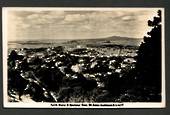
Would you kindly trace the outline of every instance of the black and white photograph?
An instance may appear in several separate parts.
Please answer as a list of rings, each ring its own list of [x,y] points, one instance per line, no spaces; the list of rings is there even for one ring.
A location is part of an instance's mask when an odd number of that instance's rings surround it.
[[[17,108],[164,108],[166,103],[165,88],[165,57],[164,18],[164,8],[151,8],[137,7],[133,8],[127,7],[97,8],[73,7],[66,8],[56,7],[3,7],[2,9],[3,59],[3,101],[4,107]]]

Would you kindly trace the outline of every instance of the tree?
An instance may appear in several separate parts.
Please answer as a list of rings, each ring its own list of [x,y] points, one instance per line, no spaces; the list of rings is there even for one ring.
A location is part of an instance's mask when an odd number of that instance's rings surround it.
[[[156,91],[161,92],[161,32],[162,34],[161,25],[161,10],[158,11],[158,16],[154,17],[152,22],[150,19],[148,22],[148,26],[152,27],[152,30],[146,34],[148,35],[146,36],[144,36],[143,41],[140,46],[138,52],[136,67],[138,80],[141,85],[146,86],[152,87],[156,88]]]

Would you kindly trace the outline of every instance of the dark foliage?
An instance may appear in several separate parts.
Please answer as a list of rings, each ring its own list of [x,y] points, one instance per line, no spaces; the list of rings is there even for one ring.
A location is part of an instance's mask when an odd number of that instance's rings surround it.
[[[138,52],[136,67],[136,77],[137,75],[139,85],[143,86],[144,87],[151,87],[156,89],[156,93],[161,93],[161,12],[159,9],[158,14],[158,16],[153,18],[153,21],[149,20],[148,22],[148,26],[152,27],[152,30],[146,34],[149,36],[144,36],[143,41],[140,46]]]

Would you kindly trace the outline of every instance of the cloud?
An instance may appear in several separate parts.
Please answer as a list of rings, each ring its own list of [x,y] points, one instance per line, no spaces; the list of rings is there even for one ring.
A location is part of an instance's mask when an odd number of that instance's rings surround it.
[[[31,25],[30,27],[40,28],[38,27],[46,25],[48,28],[49,24],[55,24],[59,22],[64,19],[65,15],[64,16],[64,12],[58,12],[50,11],[52,12],[48,11],[43,11],[39,12],[35,12],[31,14],[26,16],[24,20],[26,24],[27,23]]]
[[[37,14],[30,14],[32,15],[28,15],[27,18],[27,19],[31,20],[39,18],[39,15]]]
[[[77,14],[71,14],[73,15],[69,14],[71,15],[66,15],[64,21],[73,22],[74,21],[75,22],[79,21],[83,21],[87,18],[86,17],[85,15]]]
[[[12,36],[16,36],[16,39],[19,39],[19,37],[17,38],[18,35],[22,38],[40,38],[44,37],[49,38],[61,38],[65,39],[74,38],[76,39],[81,38],[92,38],[118,35],[118,36],[135,37],[142,37],[145,32],[147,28],[147,22],[148,18],[152,17],[156,14],[155,11],[147,10],[130,10],[122,9],[124,10],[119,9],[121,10],[105,11],[56,11],[52,10],[48,11],[23,11],[11,12],[11,13],[8,18],[10,24],[9,25],[10,33],[13,33]]]
[[[133,20],[133,16],[123,16],[122,19],[124,21],[128,21]]]
[[[22,24],[20,25],[22,29],[25,29],[30,27],[30,25],[28,24]]]
[[[86,16],[87,15],[81,14],[72,14],[74,13],[68,14],[68,11],[67,13],[64,18],[64,19],[57,23],[59,25],[68,26],[69,25],[80,26],[86,24],[86,23],[88,19]]]

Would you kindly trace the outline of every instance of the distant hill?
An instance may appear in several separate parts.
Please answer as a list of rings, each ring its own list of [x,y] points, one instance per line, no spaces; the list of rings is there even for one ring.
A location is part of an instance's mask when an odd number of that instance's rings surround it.
[[[53,46],[53,47],[61,45],[66,46],[70,46],[68,47],[80,45],[88,46],[86,45],[91,46],[98,46],[96,47],[103,46],[119,45],[126,46],[139,46],[142,40],[143,39],[136,38],[132,38],[116,36],[110,36],[112,37],[100,38],[84,39],[73,39],[75,40],[71,39],[48,39],[42,40],[38,39],[32,40],[16,41],[9,41],[8,44],[9,46],[16,47],[41,47],[39,46],[44,47],[48,47]]]
[[[93,45],[93,44],[98,45],[96,44],[100,45],[102,44],[105,45],[112,45],[110,44],[114,45],[118,45],[129,46],[139,46],[142,41],[142,39],[138,38],[121,37],[119,36],[110,36],[112,37],[102,38],[87,39],[71,40],[66,42],[66,44],[85,44],[83,45],[87,44],[90,45],[88,44]]]

